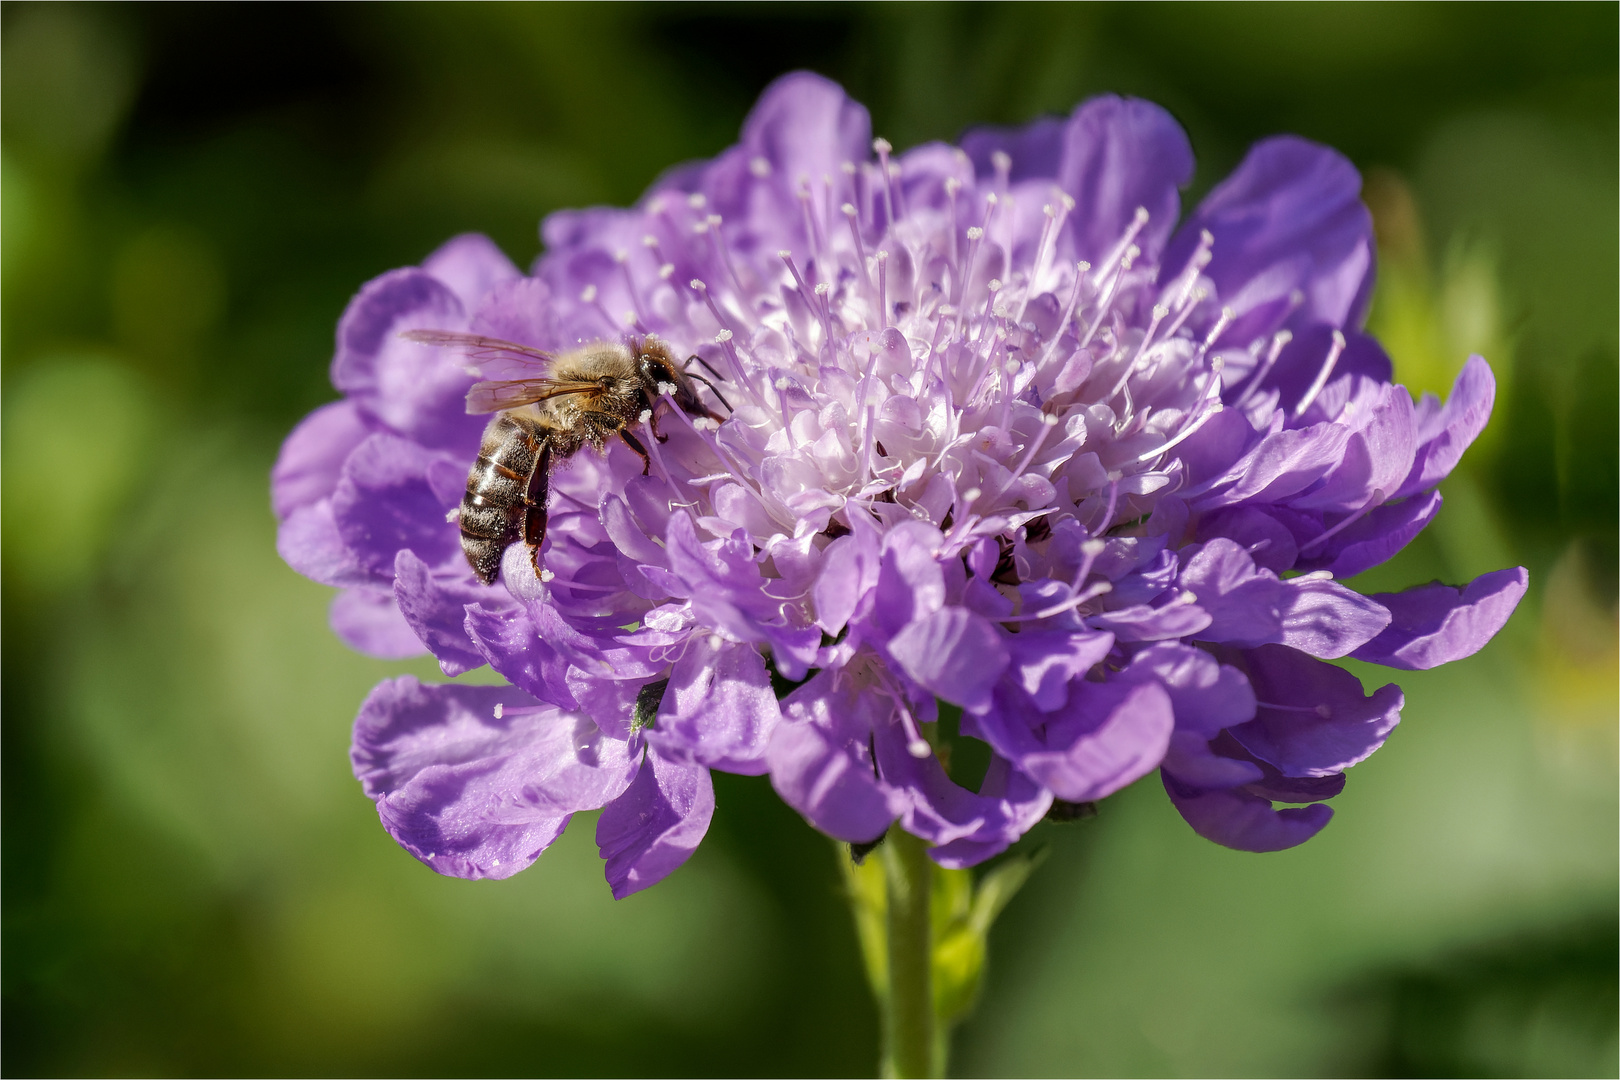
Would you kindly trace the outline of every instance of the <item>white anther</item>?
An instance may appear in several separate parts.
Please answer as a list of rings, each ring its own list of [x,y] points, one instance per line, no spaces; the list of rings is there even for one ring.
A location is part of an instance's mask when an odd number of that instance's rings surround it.
[[[1297,420],[1305,413],[1325,386],[1334,371],[1337,362],[1346,345],[1346,340],[1340,330],[1336,329],[1332,332],[1332,343],[1328,354],[1315,379],[1293,411],[1293,417]]]
[[[818,283],[814,288],[815,294],[819,296],[826,296],[830,291],[831,286],[827,283]]]
[[[932,752],[930,745],[924,740],[919,739],[908,742],[908,752],[914,757],[920,759],[927,758]]]
[[[689,282],[689,286],[695,291],[701,293],[706,291],[706,284],[699,279],[694,278]]]
[[[448,523],[453,523],[457,521],[460,515],[460,508],[459,506],[447,512],[444,519]]]
[[[993,294],[1000,291],[1003,287],[1003,282],[999,279],[992,279],[987,285],[987,291]]]
[[[695,192],[688,195],[688,205],[694,209],[702,209],[706,204],[706,197],[703,193]]]
[[[789,380],[785,377],[778,377],[774,382],[774,387],[780,391],[788,389],[790,385]]]
[[[1156,319],[1162,319],[1169,314],[1169,309],[1167,305],[1161,304],[1156,304],[1152,309],[1152,316]]]
[[[495,703],[493,710],[493,715],[496,720],[503,719],[504,707],[502,703]]]
[[[678,388],[674,383],[664,382],[658,383],[658,391],[660,395],[671,395],[675,394]]]
[[[585,286],[580,295],[580,301],[584,303],[590,303],[594,302],[597,296],[597,287],[593,284]]]
[[[889,254],[887,250],[879,250],[875,256],[879,262],[886,262],[889,257]]]
[[[953,197],[959,192],[961,186],[960,181],[952,176],[945,181],[944,186],[946,193]]]
[[[728,329],[722,329],[716,334],[714,339],[717,344],[722,344],[731,340],[734,334]]]
[[[856,171],[856,167],[854,163],[850,161],[845,161],[840,165],[841,170],[847,175],[853,176]]]
[[[1051,414],[1042,414],[1042,422],[1048,428],[1056,426],[1059,422],[1058,416]]]
[[[756,177],[762,179],[770,176],[772,171],[770,162],[763,157],[756,156],[749,163],[750,172]]]
[[[777,252],[778,257],[785,261],[790,260],[792,256],[792,251],[785,249],[779,249]]]
[[[1051,204],[1045,204],[1042,209],[1044,215],[1050,218],[1055,216],[1055,211]]]
[[[623,320],[626,325],[631,326],[635,325],[638,319],[637,313],[632,309],[628,309],[622,313]]]
[[[649,409],[641,412],[637,420],[642,423],[647,423],[652,418],[652,411]]]
[[[1089,272],[1092,268],[1090,262],[1082,260],[1077,265],[1077,272],[1082,275]]]
[[[628,260],[628,252],[622,249],[619,249],[614,252],[613,257],[616,263],[625,264]]]
[[[656,237],[650,234],[645,234],[642,238],[641,242],[645,247],[652,248],[656,247],[658,242]]]
[[[658,269],[658,275],[661,279],[666,280],[670,278],[675,270],[674,263],[665,263]]]
[[[971,487],[962,492],[962,498],[967,503],[972,503],[981,497],[982,493],[981,489],[975,487]]]
[[[1139,225],[1145,225],[1150,217],[1149,211],[1145,207],[1139,206],[1136,210],[1134,216],[1135,223]]]
[[[971,226],[966,231],[967,238],[971,241],[976,241],[982,238],[984,234],[983,229],[977,226]]]
[[[892,178],[899,178],[902,174],[902,167],[900,163],[896,162],[891,162],[888,168],[888,175]]]
[[[542,569],[539,574],[539,578],[542,583],[548,583],[555,579],[556,574],[548,569]]]
[[[991,161],[994,168],[1001,171],[1005,171],[1010,170],[1011,164],[1011,159],[1009,154],[999,149],[991,153]]]
[[[1065,211],[1072,211],[1076,204],[1074,198],[1066,193],[1060,193],[1060,201]]]
[[[857,208],[852,204],[847,202],[841,205],[841,212],[848,217],[853,218],[857,216]]]
[[[873,142],[873,148],[875,152],[881,155],[886,155],[892,151],[892,145],[889,141],[882,137],[876,137]]]
[[[1094,558],[1102,554],[1106,547],[1106,542],[1098,538],[1093,538],[1083,542],[1080,546],[1081,553],[1088,557]]]

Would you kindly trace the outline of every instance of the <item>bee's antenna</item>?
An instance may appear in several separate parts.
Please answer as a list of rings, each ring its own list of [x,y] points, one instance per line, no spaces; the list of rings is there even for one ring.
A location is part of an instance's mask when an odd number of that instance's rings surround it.
[[[699,355],[694,354],[689,358],[685,367],[689,368],[692,361],[696,361],[704,367],[716,380],[725,381],[724,377],[706,361]],[[713,385],[703,381],[713,389]]]
[[[687,372],[687,377],[701,382],[708,387],[721,404],[728,410],[728,414],[735,411],[733,408],[716,387],[706,378],[695,373]]]

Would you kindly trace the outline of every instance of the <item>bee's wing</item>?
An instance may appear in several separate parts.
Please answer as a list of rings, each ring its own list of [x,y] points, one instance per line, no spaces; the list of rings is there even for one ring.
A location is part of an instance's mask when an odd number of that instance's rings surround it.
[[[531,380],[543,378],[550,370],[555,358],[545,351],[501,339],[475,334],[435,330],[409,330],[400,335],[406,339],[429,345],[459,348],[474,372],[490,380],[503,381]]]
[[[601,394],[602,385],[595,381],[556,380],[545,378],[503,381],[488,381],[475,383],[468,391],[465,410],[470,414],[485,413],[514,408],[555,397],[576,394]]]

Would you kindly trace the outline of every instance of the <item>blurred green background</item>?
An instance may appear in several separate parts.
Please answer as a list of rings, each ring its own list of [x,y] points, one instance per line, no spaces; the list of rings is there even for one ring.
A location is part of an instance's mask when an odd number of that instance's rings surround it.
[[[711,838],[671,881],[622,903],[609,899],[584,814],[536,867],[505,884],[438,879],[391,843],[347,770],[348,723],[376,679],[428,663],[386,664],[348,653],[325,629],[329,591],[294,575],[275,556],[266,477],[280,439],[303,413],[334,396],[325,379],[335,321],[359,284],[465,230],[487,231],[521,265],[535,257],[540,216],[560,207],[631,201],[665,167],[727,146],[756,93],[777,73],[806,65],[841,80],[899,146],[1059,111],[1100,90],[1151,96],[1184,121],[1200,159],[1193,198],[1225,174],[1255,137],[1289,130],[1339,146],[1364,169],[1382,251],[1373,323],[1414,388],[1444,390],[1471,350],[1487,354],[1502,381],[1493,426],[1448,484],[1440,521],[1365,586],[1380,589],[1528,564],[1532,592],[1499,640],[1467,663],[1405,676],[1406,719],[1385,750],[1355,770],[1331,827],[1304,848],[1263,857],[1221,850],[1190,833],[1151,779],[1107,801],[1098,818],[1031,834],[1051,857],[996,927],[986,1000],[956,1036],[953,1066],[964,1075],[1616,1075],[1617,6],[1433,6],[59,5],[15,2],[0,9],[3,50],[3,1070],[7,1075],[445,1074],[866,1075],[875,1064],[877,1032],[830,846],[777,801],[763,778],[721,777]]]

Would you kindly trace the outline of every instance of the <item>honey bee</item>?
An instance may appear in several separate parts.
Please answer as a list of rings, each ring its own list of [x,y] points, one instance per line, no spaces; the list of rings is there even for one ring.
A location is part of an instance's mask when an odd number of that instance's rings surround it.
[[[587,444],[603,453],[607,440],[617,435],[649,465],[648,452],[629,426],[647,420],[655,437],[654,406],[666,392],[689,415],[720,419],[699,400],[691,380],[703,381],[729,411],[729,405],[708,380],[678,368],[664,343],[652,337],[625,343],[598,341],[556,354],[481,335],[417,329],[402,336],[424,344],[462,347],[480,374],[498,377],[475,383],[466,394],[468,414],[496,413],[485,429],[477,458],[470,471],[459,514],[461,545],[471,568],[484,584],[494,584],[506,549],[520,539],[529,546],[536,573],[542,573],[540,550],[546,531],[550,471]]]

